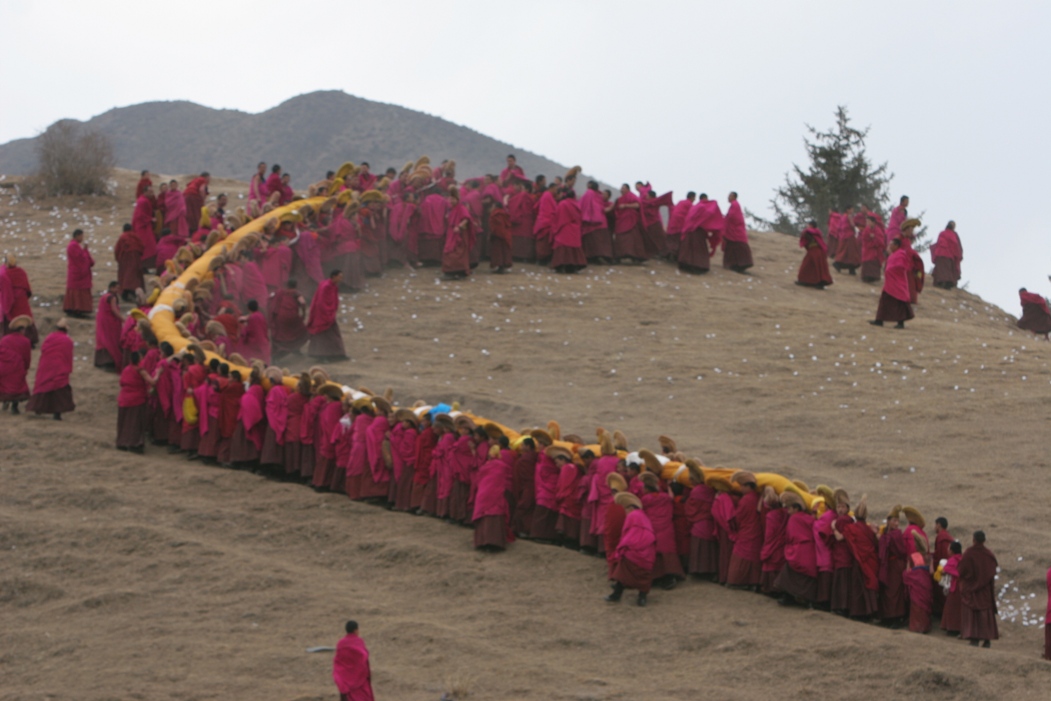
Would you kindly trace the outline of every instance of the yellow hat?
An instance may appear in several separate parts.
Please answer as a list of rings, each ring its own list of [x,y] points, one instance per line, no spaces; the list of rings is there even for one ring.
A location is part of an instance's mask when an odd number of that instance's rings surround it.
[[[915,507],[909,506],[904,506],[901,511],[909,523],[917,526],[921,529],[925,528],[925,520],[923,516]]]
[[[623,476],[616,472],[609,472],[606,477],[606,483],[612,491],[617,492],[627,491],[628,486]]]
[[[625,491],[621,492],[618,492],[614,498],[615,503],[625,508],[632,507],[638,509],[643,509],[642,504],[640,499],[634,494],[630,492]]]

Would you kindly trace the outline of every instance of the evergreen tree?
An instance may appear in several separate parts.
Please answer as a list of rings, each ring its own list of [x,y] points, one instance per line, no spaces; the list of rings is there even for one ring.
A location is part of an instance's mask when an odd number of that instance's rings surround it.
[[[836,110],[836,127],[822,133],[810,125],[805,125],[810,135],[805,144],[810,163],[807,171],[794,163],[792,172],[786,175],[785,184],[776,190],[771,205],[775,213],[772,221],[764,222],[779,232],[798,235],[810,219],[816,220],[823,229],[827,225],[829,211],[843,212],[849,206],[865,205],[886,219],[888,213],[890,173],[886,162],[876,167],[865,153],[865,140],[870,129],[859,130],[851,126],[846,107],[838,106]]]

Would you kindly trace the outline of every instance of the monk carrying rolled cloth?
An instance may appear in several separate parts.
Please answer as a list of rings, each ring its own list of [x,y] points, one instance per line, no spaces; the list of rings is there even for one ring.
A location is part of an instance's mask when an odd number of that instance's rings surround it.
[[[652,571],[656,558],[656,538],[651,524],[642,509],[642,504],[638,497],[630,493],[618,493],[614,501],[625,509],[626,515],[619,543],[615,551],[616,565],[613,574],[614,585],[613,590],[605,599],[610,602],[619,602],[626,588],[638,590],[637,604],[645,607],[652,582]]]
[[[964,552],[959,564],[959,583],[961,594],[961,637],[969,640],[972,646],[990,647],[991,640],[998,639],[997,610],[994,583],[998,568],[998,563],[994,554],[985,546],[986,536],[982,530],[974,531],[972,545]]]
[[[731,482],[738,485],[743,494],[737,504],[733,519],[735,537],[730,558],[727,579],[727,586],[754,588],[759,586],[762,574],[761,552],[763,543],[764,525],[760,510],[760,496],[755,475],[747,471],[737,471],[731,477]]]
[[[75,409],[69,378],[73,370],[74,342],[68,337],[68,326],[65,319],[60,319],[56,325],[56,329],[43,342],[33,389],[33,393],[25,408],[37,414],[52,414],[55,420],[61,420],[61,415]]]

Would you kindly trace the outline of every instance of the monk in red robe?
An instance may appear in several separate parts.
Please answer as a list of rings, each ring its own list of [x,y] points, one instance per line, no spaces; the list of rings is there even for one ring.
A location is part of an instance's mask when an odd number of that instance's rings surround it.
[[[137,184],[136,188],[135,197],[136,199],[143,195],[152,185],[152,181],[149,175],[149,170],[143,170],[140,174],[140,179]]]
[[[799,246],[805,249],[806,253],[798,272],[796,284],[821,289],[833,283],[827,260],[827,247],[820,230],[817,228],[816,221],[811,220],[800,236]]]
[[[935,540],[933,548],[931,565],[933,570],[937,569],[941,562],[949,558],[951,545],[956,541],[948,530],[948,520],[944,517],[938,517],[935,522]],[[945,597],[941,586],[934,586],[932,613],[936,615],[941,615],[945,604]]]
[[[512,228],[512,258],[521,261],[534,262],[536,258],[536,242],[533,230],[535,222],[535,201],[532,194],[526,189],[528,183],[516,179],[513,186],[513,191],[510,195],[507,206]]]
[[[92,269],[95,263],[84,240],[84,231],[76,228],[66,250],[67,262],[67,273],[66,290],[62,309],[69,315],[79,318],[88,317],[93,309],[92,290]]]
[[[243,378],[239,370],[229,370],[225,363],[221,365],[220,377],[216,384],[219,397],[219,411],[218,416],[219,438],[216,455],[216,459],[223,467],[232,467],[231,449],[233,436],[240,422],[241,398],[246,392],[243,382]]]
[[[613,244],[612,233],[608,227],[607,214],[607,205],[596,181],[592,180],[587,183],[587,189],[580,200],[582,247],[586,260],[591,263],[606,264],[612,263],[613,258]]]
[[[996,557],[985,545],[986,535],[980,530],[974,532],[971,546],[964,552],[959,564],[959,584],[961,592],[961,637],[969,640],[972,646],[990,647],[991,640],[998,639],[996,593],[994,588],[998,565]]]
[[[149,271],[154,269],[156,265],[156,238],[154,228],[155,198],[150,187],[146,192],[136,200],[131,223],[131,227],[141,244],[142,250],[142,256],[140,264],[143,271]]]
[[[877,326],[883,326],[885,321],[896,322],[895,328],[903,329],[905,321],[913,319],[914,315],[910,301],[909,277],[911,269],[911,257],[908,250],[902,247],[900,239],[894,239],[890,245],[890,255],[887,261],[884,284],[875,318],[869,322]]]
[[[619,540],[614,556],[616,564],[612,577],[614,583],[613,590],[605,599],[610,602],[619,602],[625,589],[638,589],[637,604],[645,607],[652,582],[652,572],[656,559],[656,537],[651,523],[643,510],[640,499],[631,493],[619,493],[613,501],[623,507],[626,514]]]
[[[906,567],[907,553],[903,535],[900,529],[900,506],[895,506],[887,516],[885,529],[879,539],[879,558],[880,562],[879,579],[880,584],[879,601],[879,616],[883,623],[898,626],[906,613],[906,601],[903,578]]]
[[[882,273],[882,268],[887,247],[886,236],[876,214],[869,212],[866,216],[866,225],[860,234],[861,244],[861,281],[870,283],[880,281]]]
[[[901,224],[902,233],[901,240],[901,248],[905,250],[908,257],[907,274],[910,296],[909,300],[911,304],[916,304],[918,300],[918,295],[922,292],[925,281],[925,266],[919,252],[914,249],[915,230],[920,224],[919,219],[909,219]]]
[[[132,229],[132,225],[125,223],[122,235],[118,239],[115,245],[114,254],[118,267],[118,280],[121,298],[125,301],[133,301],[135,297],[135,291],[145,287],[142,262],[144,248],[141,237]]]
[[[241,355],[250,361],[255,358],[261,360],[268,366],[271,361],[271,350],[267,320],[259,310],[259,306],[255,299],[250,299],[247,303],[248,314],[239,318],[239,341],[237,346]]]
[[[12,319],[9,325],[9,332],[0,339],[0,400],[5,410],[9,408],[14,415],[19,413],[18,404],[30,397],[29,387],[26,380],[31,363],[31,344],[25,333],[31,320],[23,315]]]
[[[803,604],[811,604],[816,601],[817,587],[817,563],[813,534],[814,518],[807,510],[803,499],[794,492],[785,490],[780,496],[782,507],[789,513],[785,528],[785,563],[774,582],[774,588],[783,594],[779,601],[781,605]]]
[[[60,319],[56,324],[56,329],[43,342],[34,383],[33,393],[27,404],[26,409],[37,414],[51,414],[55,420],[61,420],[61,415],[75,409],[69,378],[73,370],[74,342],[68,337],[68,326],[65,319]]]
[[[945,229],[939,235],[937,240],[930,248],[933,266],[932,274],[934,286],[946,289],[952,289],[957,286],[961,276],[960,264],[963,258],[962,244],[955,230],[956,226],[955,221],[949,221]]]
[[[690,552],[687,570],[692,575],[712,579],[717,578],[719,567],[718,539],[712,511],[716,494],[715,490],[706,484],[698,462],[696,466],[687,461],[687,466],[690,472],[692,487],[686,502],[686,516],[690,523]]]
[[[202,218],[202,210],[208,194],[208,186],[210,182],[210,173],[202,172],[199,176],[191,180],[183,191],[183,196],[186,207],[186,218],[191,231],[198,229]]]
[[[854,213],[852,207],[848,207],[845,212],[839,216],[838,225],[838,244],[834,259],[833,267],[839,272],[847,270],[850,275],[856,275],[862,261],[862,255],[861,248],[853,222]]]
[[[123,354],[120,346],[121,332],[125,318],[119,307],[118,295],[119,283],[111,280],[106,292],[101,296],[96,313],[95,355],[94,367],[114,367],[119,371],[123,365]]]
[[[541,192],[536,203],[536,215],[533,230],[536,240],[536,251],[537,263],[546,264],[552,255],[552,237],[557,215],[557,199],[555,194],[558,189],[553,182],[547,189]]]
[[[773,594],[777,592],[774,583],[785,562],[784,551],[785,547],[785,532],[789,515],[787,510],[782,507],[778,496],[771,486],[766,486],[763,491],[761,515],[764,527],[763,544],[760,554],[762,566],[762,572],[760,580],[760,591],[766,594]]]
[[[341,270],[333,270],[328,279],[321,283],[311,302],[307,329],[310,336],[310,341],[307,352],[311,357],[345,360],[347,357],[337,319],[340,303],[338,286],[342,278]]]
[[[7,253],[4,266],[0,266],[0,311],[3,315],[3,323],[0,329],[0,335],[6,334],[9,330],[9,322],[18,317],[26,317],[29,322],[24,331],[33,348],[40,339],[29,302],[33,294],[26,270],[18,265],[15,253]]]
[[[474,525],[474,548],[493,551],[502,550],[506,548],[510,526],[510,510],[506,492],[506,486],[511,468],[500,456],[501,451],[499,445],[494,445],[489,448],[488,459],[478,469],[476,482],[474,486],[472,521]],[[569,464],[570,468],[576,469],[575,465]]]
[[[725,224],[722,234],[723,256],[722,267],[742,274],[754,265],[742,208],[738,200],[737,192],[730,192],[728,196],[729,205],[725,217]]]
[[[885,244],[889,244],[893,239],[901,237],[902,231],[901,224],[907,220],[908,216],[907,210],[909,203],[909,196],[901,196],[898,206],[894,208],[888,221],[885,232],[886,236],[886,240]]]
[[[333,663],[333,679],[340,694],[340,701],[375,701],[371,684],[371,675],[368,650],[358,633],[358,624],[354,621],[348,621],[345,626],[346,635],[338,642]]]
[[[445,239],[442,256],[442,271],[448,278],[461,279],[468,277],[471,272],[470,253],[474,246],[477,233],[477,227],[465,205],[461,203],[458,189],[454,187],[450,189],[449,208],[445,229]]]
[[[490,269],[497,273],[504,273],[513,266],[513,248],[512,221],[509,213],[502,203],[486,197],[489,206],[488,225],[490,234],[489,253]]]
[[[660,209],[664,207],[670,210],[674,204],[672,191],[658,197],[652,189],[647,189],[644,194],[640,194],[640,211],[643,234],[643,242],[648,258],[664,258],[668,256],[669,249]]]
[[[551,232],[552,252],[550,266],[560,273],[574,273],[586,267],[587,261],[582,246],[581,209],[572,190],[568,190],[556,206],[555,221]]]
[[[959,562],[962,558],[962,545],[959,541],[955,541],[949,545],[949,553],[942,566],[942,575],[939,588],[942,589],[945,601],[942,613],[940,626],[948,635],[955,636],[959,635],[961,624],[961,593],[959,587]]]
[[[130,354],[128,363],[121,371],[118,400],[116,448],[143,454],[147,424],[147,406],[150,388],[154,385],[155,381],[147,371],[140,367],[140,354],[135,351]]]
[[[867,522],[867,501],[863,498],[856,508],[854,521],[846,523],[841,533],[849,545],[855,562],[852,567],[851,598],[848,614],[855,618],[867,618],[876,613],[879,607],[879,543],[875,532]]]
[[[725,226],[725,218],[719,208],[718,203],[710,200],[706,194],[702,193],[697,201],[686,214],[682,229],[682,233],[677,260],[679,270],[694,274],[704,274],[710,270],[710,259],[719,246]]]
[[[515,462],[513,470],[513,481],[512,496],[514,500],[514,514],[512,522],[512,531],[519,537],[526,537],[531,533],[535,504],[535,475],[538,456],[534,440],[530,437],[526,437],[522,442],[519,455]]]
[[[419,261],[424,264],[440,264],[443,258],[447,218],[449,203],[445,196],[436,192],[432,192],[424,197],[421,203],[419,217],[419,234],[417,241]]]
[[[1023,312],[1017,323],[1017,327],[1045,337],[1047,341],[1051,330],[1051,309],[1049,309],[1048,301],[1043,296],[1029,292],[1024,287],[1019,290],[1020,301]]]
[[[645,513],[651,524],[656,540],[656,554],[651,574],[652,581],[661,585],[666,589],[673,589],[679,581],[685,579],[685,573],[678,555],[674,526],[674,500],[670,493],[661,490],[659,477],[651,472],[646,472],[641,477],[644,487],[644,492],[640,499]]]
[[[760,496],[757,490],[756,476],[747,471],[738,471],[732,475],[731,481],[739,486],[743,494],[737,504],[733,518],[734,533],[735,537],[727,577],[727,586],[752,588],[760,585],[762,572],[761,553],[763,541],[764,525],[760,512]]]
[[[696,199],[696,193],[693,191],[687,193],[686,198],[678,203],[670,210],[667,228],[667,242],[669,249],[669,254],[676,259],[677,259],[683,233],[683,229],[686,217],[693,205]]]
[[[621,185],[620,194],[614,205],[615,223],[613,254],[617,262],[629,262],[640,263],[647,260],[647,256],[642,232],[641,213],[641,203],[638,197],[631,191],[627,183]]]
[[[303,321],[303,315],[306,308],[306,301],[298,292],[296,279],[288,279],[283,289],[275,291],[271,297],[269,308],[269,329],[271,329],[273,350],[275,354],[299,353],[309,337],[309,332]]]
[[[931,629],[931,614],[933,599],[933,582],[931,576],[929,559],[927,549],[927,542],[919,535],[914,533],[913,541],[914,551],[906,560],[906,570],[903,574],[903,583],[908,594],[909,604],[909,620],[908,625],[910,632],[925,634]]]
[[[561,470],[555,458],[559,456],[568,460],[573,459],[565,448],[550,445],[549,437],[545,433],[533,436],[544,446],[543,451],[538,451],[534,480],[536,497],[536,503],[529,538],[543,542],[557,542],[557,523],[558,519],[557,488]]]

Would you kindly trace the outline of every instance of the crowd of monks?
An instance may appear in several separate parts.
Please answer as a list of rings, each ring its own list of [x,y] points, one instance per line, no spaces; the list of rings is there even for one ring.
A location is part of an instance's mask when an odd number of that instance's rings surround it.
[[[883,279],[883,287],[873,325],[883,326],[886,321],[895,322],[896,328],[904,328],[904,322],[914,318],[913,308],[926,281],[925,264],[915,247],[917,228],[921,226],[920,220],[908,217],[909,196],[902,196],[885,225],[881,215],[865,206],[850,207],[844,212],[830,212],[827,229],[827,243],[816,221],[811,221],[801,234],[799,244],[806,252],[797,276],[797,285],[823,289],[833,283],[828,260],[837,271],[859,276],[862,282],[875,283]],[[956,288],[959,284],[963,251],[955,222],[950,220],[930,248],[933,285],[948,290]]]
[[[947,524],[939,518],[932,548],[917,509],[894,507],[880,528],[868,523],[864,499],[852,510],[846,492],[819,487],[816,500],[801,482],[776,494],[744,470],[725,479],[682,455],[665,436],[658,451],[629,452],[624,435],[599,430],[593,445],[554,426],[515,433],[446,406],[394,407],[391,396],[338,386],[319,366],[296,377],[277,366],[281,358],[303,352],[320,360],[346,357],[337,319],[341,292],[359,290],[388,266],[440,265],[450,277],[465,277],[484,259],[495,273],[505,271],[517,260],[546,264],[561,272],[573,273],[591,262],[637,264],[653,258],[671,258],[686,272],[705,273],[720,246],[725,268],[742,273],[753,265],[743,215],[734,192],[724,215],[717,202],[690,193],[678,203],[641,182],[614,195],[591,180],[579,200],[574,189],[579,167],[552,181],[527,177],[511,155],[502,173],[458,182],[451,160],[433,168],[426,157],[376,177],[366,164],[346,164],[307,190],[325,201],[270,216],[275,208],[295,201],[288,174],[260,162],[245,207],[229,212],[225,195],[210,199],[208,172],[181,187],[173,180],[155,190],[147,172],[139,183],[133,216],[113,249],[119,273],[97,302],[95,366],[119,371],[117,448],[144,453],[148,441],[195,459],[262,471],[363,500],[472,526],[476,547],[497,551],[518,537],[566,545],[607,558],[612,602],[632,588],[644,605],[653,584],[671,588],[688,574],[776,596],[786,605],[802,604],[926,632],[940,613],[942,628],[977,643],[996,639],[995,560],[978,531],[966,551],[948,535]],[[923,267],[910,244],[919,221],[908,218],[904,197],[885,228],[875,212],[834,214],[829,221],[829,246],[813,222],[799,240],[806,253],[798,282],[821,287],[832,283],[828,264],[871,283],[886,277],[876,322],[899,321],[890,298],[909,307],[922,287]],[[0,398],[17,413],[19,402],[31,398],[29,410],[55,416],[72,410],[72,344],[64,321],[44,341],[32,394],[25,383],[36,338],[27,275],[9,255],[0,273],[4,336],[0,341]],[[254,218],[263,218],[262,232],[244,237],[211,262],[211,279],[192,281],[172,306],[177,330],[189,343],[181,352],[155,338],[147,316],[161,289],[230,232]],[[92,257],[79,229],[69,243],[65,309],[72,317],[92,314]],[[932,249],[935,284],[951,288],[958,282],[962,250],[951,222]],[[1051,322],[1046,301],[1023,290],[1023,309],[1036,308]]]

